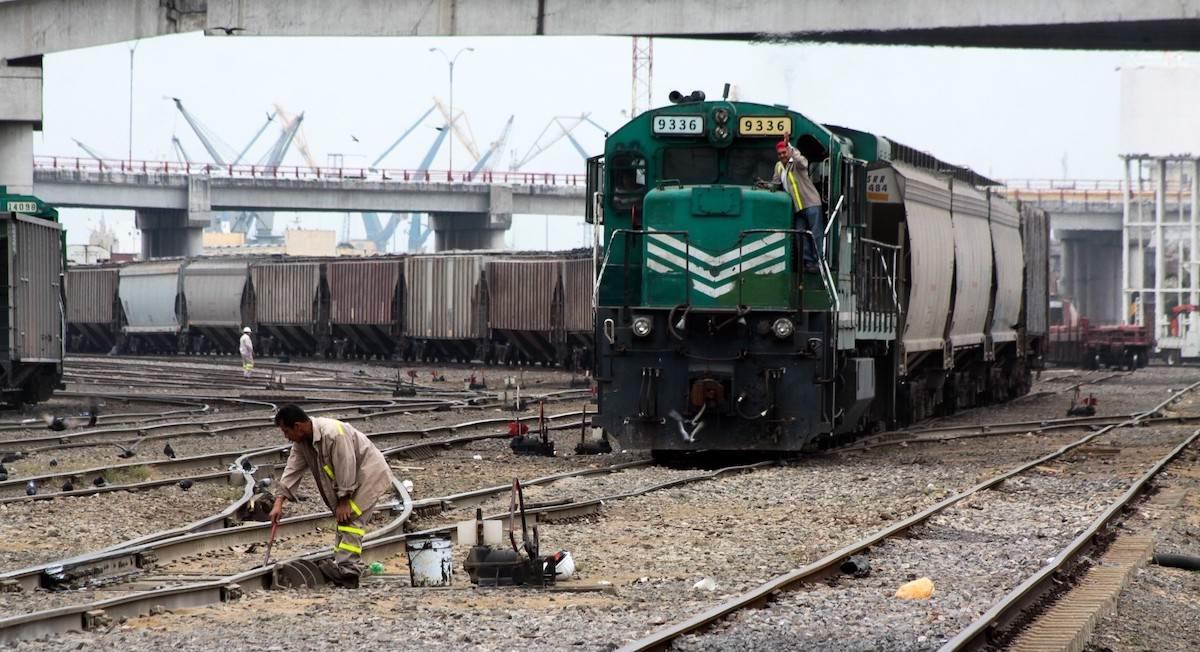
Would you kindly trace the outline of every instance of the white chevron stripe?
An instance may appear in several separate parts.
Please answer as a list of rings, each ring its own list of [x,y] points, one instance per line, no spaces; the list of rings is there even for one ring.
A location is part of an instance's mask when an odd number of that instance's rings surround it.
[[[716,286],[706,283],[701,276],[693,272],[692,277],[692,286],[695,290],[712,298],[717,298],[733,290],[736,286],[736,282],[731,282]],[[647,258],[647,267],[652,271],[660,273],[678,273],[683,271],[681,264],[677,269],[673,269],[652,258]],[[786,267],[786,261],[781,261],[775,264],[756,270],[752,273],[763,275],[783,272]],[[771,256],[771,258],[757,263],[747,263],[745,267],[753,267],[778,256]],[[682,263],[682,259],[667,252],[663,252],[668,256]],[[732,269],[740,269],[740,265]],[[766,254],[758,258],[764,258]],[[728,277],[722,272],[723,276]]]
[[[781,246],[748,260],[743,261],[725,269],[714,275],[704,265],[694,262],[688,267],[685,259],[653,244],[647,244],[647,253],[660,258],[675,265],[680,269],[690,267],[690,271],[709,283],[718,283],[734,276],[745,270],[749,270],[782,257],[786,256],[786,249]]]
[[[647,253],[658,257],[673,264],[681,270],[687,269],[689,266],[687,260],[664,249],[653,244],[647,244]]]
[[[673,270],[653,259],[647,259],[647,265],[649,269],[655,272],[662,273],[670,273],[677,270]]]
[[[713,267],[718,267],[749,255],[773,244],[784,241],[789,235],[782,233],[771,233],[762,238],[738,248],[731,249],[718,256],[714,256],[694,246],[689,247],[687,243],[669,235],[655,232],[649,228],[651,238],[659,242],[670,246],[689,257]]]
[[[710,287],[702,283],[695,281],[693,284],[694,289],[714,299],[726,294],[734,289],[735,283],[730,283],[717,287]]]

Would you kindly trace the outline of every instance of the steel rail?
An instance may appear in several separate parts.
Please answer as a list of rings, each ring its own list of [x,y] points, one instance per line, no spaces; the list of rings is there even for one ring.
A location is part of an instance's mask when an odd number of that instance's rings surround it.
[[[779,593],[838,573],[840,564],[847,558],[907,531],[970,496],[997,486],[1009,479],[1061,456],[1114,429],[1139,424],[1143,417],[1135,416],[1119,424],[1111,425],[1027,463],[986,480],[953,495],[917,513],[847,545],[803,567],[778,576],[727,601],[680,622],[665,626],[620,648],[624,652],[647,650],[664,650],[675,640],[685,635],[702,630],[727,617],[744,609],[764,605]],[[1174,393],[1151,409],[1139,414],[1150,416],[1200,386],[1198,382]]]
[[[228,466],[248,453],[260,456],[272,453],[286,453],[290,448],[289,443],[278,446],[198,455],[180,458],[128,463],[20,477],[0,482],[0,503],[46,500],[66,496],[80,496],[113,491],[126,491],[167,485],[185,478],[181,476],[137,483],[108,485],[104,487],[89,486],[96,477],[106,477],[115,472],[141,467],[166,472],[215,466]],[[370,440],[400,436],[424,437],[437,432],[457,432],[465,429],[513,421],[509,419],[491,419],[419,429],[394,430],[365,433]],[[27,482],[33,481],[40,486],[50,487],[65,479],[78,479],[82,488],[68,492],[59,491],[31,496],[23,495]],[[468,436],[439,442],[435,445],[458,445],[480,440],[509,437],[508,432]],[[434,446],[436,442],[422,442],[409,446],[401,446],[386,449],[385,454],[402,455],[404,451],[423,446]],[[582,410],[545,416],[546,420],[551,422],[583,415]],[[212,480],[220,477],[219,473],[186,477],[198,481]],[[523,421],[538,419],[536,415],[525,415],[517,418]],[[553,426],[554,430],[574,428],[574,423],[563,426]],[[217,434],[223,430],[209,430],[208,434]],[[6,497],[5,493],[15,494]]]
[[[31,453],[68,448],[98,445],[127,444],[176,437],[224,434],[232,431],[273,426],[270,415],[258,416],[239,416],[202,422],[200,429],[175,433],[145,434],[148,430],[192,427],[194,422],[177,422],[92,430],[82,430],[72,433],[20,439],[0,443],[4,447],[19,446],[23,452]],[[348,399],[331,407],[308,409],[307,413],[317,415],[358,409],[362,414],[339,417],[342,421],[356,421],[382,417],[423,412],[447,411],[453,409],[483,409],[497,405],[489,402],[467,405],[446,399],[421,398],[406,402],[403,398],[377,399],[374,404]],[[571,392],[556,392],[544,395],[530,395],[530,401],[559,402],[580,399]],[[259,420],[266,422],[259,425],[251,424],[212,429],[212,423]],[[135,439],[120,439],[115,436],[132,432],[143,434]],[[311,402],[303,397],[296,397],[288,401],[303,404]],[[99,441],[73,441],[97,436],[106,438]],[[321,396],[317,402],[336,402],[339,400]],[[505,422],[515,420],[512,418],[499,418],[492,422]],[[31,444],[47,444],[41,447],[23,448]],[[535,417],[523,416],[519,420],[528,420]]]
[[[940,648],[940,652],[982,649],[994,643],[994,639],[1008,633],[1011,625],[1023,614],[1061,586],[1071,567],[1093,551],[1104,546],[1103,536],[1112,524],[1125,512],[1127,507],[1149,489],[1151,481],[1185,450],[1200,437],[1198,429],[1166,455],[1161,458],[1127,490],[1047,564],[1011,591],[952,639]]]
[[[332,552],[327,550],[302,555],[213,580],[133,593],[129,595],[0,619],[0,643],[51,636],[69,631],[90,631],[106,626],[115,619],[143,615],[158,606],[173,609],[198,606],[237,599],[243,594],[245,586],[263,589],[273,588],[275,569],[282,564],[301,559],[316,561],[332,557]],[[607,495],[585,501],[550,505],[526,510],[529,515],[546,515],[553,518],[569,518],[576,515],[595,513],[607,503],[687,484],[778,465],[778,462],[769,461],[723,468],[634,490]],[[457,526],[440,526],[410,533],[389,534],[403,524],[394,522],[392,528],[370,532],[364,539],[362,559],[366,562],[387,558],[404,552],[406,541],[435,534],[454,535]],[[512,486],[504,485],[488,489],[507,492]],[[415,506],[408,499],[405,521]],[[506,511],[488,518],[507,518],[510,514]],[[599,473],[594,469],[584,469],[579,473]]]
[[[9,586],[18,586],[23,590],[33,590],[40,586],[44,573],[64,582],[84,581],[90,584],[111,581],[165,566],[179,559],[238,546],[262,542],[271,523],[251,522],[216,530],[182,533],[175,536],[109,551],[66,562],[55,562],[7,574],[0,574],[0,583],[8,581]],[[511,489],[511,483],[439,497],[412,501],[411,510],[424,515],[479,503]],[[281,519],[277,535],[280,540],[312,531],[333,515],[327,509],[309,514]],[[591,469],[571,471],[536,478],[523,482],[528,486],[548,484],[568,478],[609,473],[651,464],[650,459]]]
[[[256,361],[256,368],[261,368],[292,372],[305,371],[314,373],[331,374],[336,378],[349,375],[354,378],[372,382],[392,390],[395,386],[395,381],[376,377],[355,375],[351,372],[312,364],[286,362]],[[178,356],[139,356],[135,358],[125,357],[111,358],[97,354],[73,354],[67,360],[71,363],[73,358],[79,358],[85,361],[92,357],[99,359],[118,361],[122,363],[138,363],[153,367],[155,362],[178,364],[182,359]],[[207,365],[216,368],[232,370],[241,370],[240,362],[234,355],[221,360],[185,361],[184,364]],[[385,368],[399,370],[403,367],[389,361],[359,360],[366,366],[374,366],[385,365]],[[420,383],[412,383],[405,381],[403,385],[421,390],[434,391],[441,389],[433,386]]]
[[[227,467],[246,453],[246,449],[203,454],[171,459],[124,463],[108,466],[92,467],[76,470],[66,470],[14,478],[0,483],[0,497],[7,493],[24,492],[26,483],[32,480],[40,487],[52,487],[67,479],[78,480],[81,487],[88,485],[98,477],[105,476],[140,467],[145,467],[152,471],[166,473],[194,470],[210,467]],[[57,492],[44,496],[40,495],[32,498],[41,498],[57,495],[80,495],[79,492],[64,493]]]
[[[52,568],[59,576],[71,570],[76,575],[104,578],[124,572],[141,564],[144,557],[153,551],[146,549],[146,544],[188,536],[200,530],[209,530],[218,535],[229,529],[233,542],[210,545],[209,550],[243,542],[245,533],[251,531],[259,533],[255,526],[231,527],[230,516],[252,498],[256,481],[254,475],[259,466],[244,472],[242,465],[243,461],[276,455],[282,458],[290,451],[290,444],[245,451],[232,464],[247,478],[243,495],[220,513],[180,528],[173,528],[134,539],[96,552],[6,573],[0,573],[0,585],[16,586],[30,591],[40,585],[40,576]],[[397,456],[418,446],[437,446],[447,448],[485,439],[509,437],[508,432],[468,435],[446,440],[432,440],[386,450],[385,455]],[[368,433],[368,438],[442,431],[453,431],[508,422],[512,419],[484,419],[418,430]],[[306,524],[309,519],[327,517],[329,512],[310,517],[302,517],[281,523],[282,532],[290,532],[298,522]],[[546,416],[547,421],[583,415],[582,410]],[[535,414],[519,417],[523,420],[538,419]],[[191,539],[217,540],[205,535]],[[573,428],[575,424],[567,424],[562,428]],[[235,471],[231,471],[215,476],[222,477]],[[462,495],[450,497],[462,500]],[[218,522],[222,523],[225,530],[218,527]],[[176,478],[166,483],[180,480]]]
[[[229,519],[244,505],[252,499],[257,482],[253,473],[255,466],[246,471],[242,463],[273,453],[277,453],[277,449],[265,449],[247,452],[234,461],[236,472],[231,470],[229,474],[241,472],[243,480],[243,493],[218,512],[201,518],[188,524],[148,534],[95,551],[10,572],[0,573],[0,588],[18,587],[31,590],[39,585],[39,578],[42,573],[55,568],[63,569],[86,565],[106,555],[147,543],[192,532],[224,528],[230,524]]]
[[[127,483],[106,485],[102,487],[91,486],[83,487],[69,491],[61,491],[45,494],[10,496],[0,498],[0,505],[5,505],[32,502],[47,501],[70,497],[85,497],[100,494],[118,492],[133,492],[163,487],[177,484],[184,480],[189,480],[197,484],[219,481],[229,482],[231,474],[229,470],[202,473],[188,476],[179,476]],[[277,465],[262,465],[271,468]]]
[[[956,429],[947,429],[946,432],[961,432],[947,436],[925,436],[869,441],[835,449],[838,452],[856,452],[891,446],[906,445],[916,443],[937,443],[963,439],[998,436],[1016,435],[1032,432],[1042,433],[1059,430],[1069,430],[1088,427],[1116,425],[1136,415],[1122,415],[1110,417],[1081,417],[1076,423],[1065,420],[1034,428],[1023,427],[1020,423],[1008,428],[1008,424]],[[1138,422],[1142,425],[1183,425],[1200,421],[1200,415],[1182,415],[1170,417],[1147,417]]]
[[[172,608],[203,605],[216,601],[241,597],[242,591],[237,582],[258,581],[262,588],[270,588],[274,569],[281,561],[213,581],[181,585],[102,600],[82,605],[64,607],[12,617],[0,620],[0,642],[6,643],[82,629],[87,630],[106,625],[114,618],[137,615],[148,612],[154,605],[168,605]],[[412,501],[401,483],[393,479],[393,486],[402,500],[399,514],[388,524],[366,535],[363,545],[402,527],[412,513]]]
[[[35,446],[22,449],[28,453],[33,453],[66,448],[136,443],[161,439],[202,435],[210,436],[232,432],[273,426],[272,415],[238,415],[200,422],[182,421],[77,431],[70,433],[13,440],[2,444],[8,446]],[[395,406],[394,401],[382,401],[383,405],[372,405],[355,402],[319,408],[311,408],[306,411],[312,415]],[[435,411],[448,408],[452,403],[441,401],[426,401],[405,406],[404,410],[410,412]],[[369,419],[374,415],[370,413],[345,416],[342,420],[349,421]],[[183,431],[151,434],[151,431],[174,428],[194,428]],[[242,423],[237,425],[213,428],[213,424]],[[139,434],[136,438],[120,438],[130,433]],[[80,441],[86,438],[101,438],[93,441]]]

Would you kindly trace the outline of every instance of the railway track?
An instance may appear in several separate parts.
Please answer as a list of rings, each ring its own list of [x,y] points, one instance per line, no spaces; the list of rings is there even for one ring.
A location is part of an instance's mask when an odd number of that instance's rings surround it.
[[[1008,643],[1026,619],[1047,608],[1051,597],[1062,592],[1064,580],[1077,574],[1080,569],[1095,564],[1090,560],[1099,555],[1111,540],[1111,531],[1131,505],[1148,492],[1154,479],[1200,437],[1198,429],[1160,458],[1133,482],[1132,486],[1113,502],[1064,548],[1039,570],[1011,591],[956,636],[940,648],[940,652],[987,649]]]
[[[242,495],[221,512],[180,528],[172,528],[148,535],[98,552],[96,556],[91,555],[41,564],[18,571],[0,574],[0,585],[15,582],[23,589],[36,589],[35,579],[49,568],[71,569],[80,568],[75,574],[81,577],[108,577],[113,571],[132,567],[130,563],[144,553],[138,547],[161,540],[207,530],[238,526],[233,515],[252,498],[259,472],[279,468],[286,459],[290,445],[279,445],[255,450],[221,453],[160,462],[160,469],[193,468],[197,465],[219,465],[232,456],[228,470],[191,476],[167,478],[150,482],[111,486],[102,488],[89,487],[80,491],[0,499],[0,503],[49,499],[70,495],[86,495],[103,492],[136,490],[150,487],[174,484],[183,479],[198,481],[225,481],[233,475],[241,474],[245,486]],[[385,448],[384,453],[388,458],[426,459],[445,449],[491,439],[504,439],[510,436],[506,429],[457,436],[433,441],[425,441]],[[426,437],[439,432],[455,432],[504,424],[511,422],[510,418],[483,419],[426,428],[377,432],[367,434],[374,440],[400,435]],[[584,413],[573,411],[546,416],[552,428],[567,429],[576,427],[574,420]],[[103,475],[117,469],[138,465],[117,465],[88,470],[90,475]],[[305,516],[282,526],[285,533],[292,528],[291,523],[306,523],[313,519]],[[23,487],[26,478],[4,483]],[[64,473],[49,477],[58,478],[72,475]],[[538,418],[531,415],[519,418],[526,420]]]
[[[1061,457],[1118,428],[1136,425],[1199,387],[1200,383],[1194,383],[1151,408],[1118,423],[1106,426],[1052,452],[958,492],[915,514],[849,544],[804,567],[778,576],[729,600],[682,621],[665,626],[622,647],[624,651],[665,649],[685,635],[701,632],[746,609],[764,606],[783,592],[810,585],[839,574],[841,566],[846,560],[886,541],[902,535],[968,498],[997,487],[1008,480]],[[1107,511],[1115,513],[1120,508],[1115,506]],[[1169,456],[1177,455],[1183,444]],[[1185,444],[1195,439],[1194,434]],[[1162,463],[1154,468],[1161,470]]]
[[[201,581],[175,585],[69,606],[0,619],[0,643],[64,633],[71,630],[91,631],[109,625],[117,618],[145,614],[152,608],[175,608],[236,599],[248,590],[272,588],[280,578],[281,564],[298,559],[316,560],[328,557],[331,553],[323,551],[300,555],[271,564]],[[110,563],[117,557],[141,553],[142,557],[129,559],[120,564],[126,574],[141,561],[149,559],[151,564],[194,559],[206,551],[261,542],[270,525],[257,523],[212,533],[198,533],[150,544],[146,549],[113,551],[107,555]],[[562,500],[528,510],[528,514],[554,519],[572,518],[595,513],[608,502],[777,465],[774,461],[730,467],[688,475],[665,482],[576,501]],[[410,538],[452,534],[455,525],[442,525],[404,534],[394,533],[400,526],[396,525],[385,531],[373,531],[363,543],[365,563],[404,554],[404,544]],[[451,508],[461,509],[484,502],[510,490],[509,483],[417,501],[407,500],[403,517],[406,521],[410,513],[433,514]],[[526,486],[540,486],[569,478],[618,473],[652,464],[648,459],[598,468],[576,470],[523,481]],[[327,512],[288,519],[281,523],[280,536],[295,537],[312,531],[313,522],[330,517]],[[189,575],[175,573],[168,564],[162,568],[164,578],[173,582]],[[80,571],[77,566],[75,572],[88,577],[102,577],[94,572]],[[488,517],[507,517],[507,511]]]
[[[104,445],[127,446],[155,440],[193,436],[210,436],[273,426],[272,415],[266,414],[261,416],[245,415],[212,419],[198,424],[194,421],[173,421],[158,423],[134,423],[94,429],[82,429],[72,432],[23,438],[0,442],[0,450],[29,454],[73,447]],[[488,397],[477,398],[471,403],[448,399],[401,398],[348,400],[323,397],[308,397],[301,395],[283,399],[306,407],[306,412],[316,415],[343,413],[342,420],[352,422],[419,413],[455,410],[478,410],[497,407],[499,399]],[[529,396],[528,401],[551,403],[576,400],[586,397],[586,390],[570,390]],[[258,405],[274,410],[278,404],[250,399],[236,399],[240,405]],[[327,407],[312,407],[312,404],[331,404]],[[492,422],[505,421],[498,418]],[[532,418],[525,416],[521,420]]]

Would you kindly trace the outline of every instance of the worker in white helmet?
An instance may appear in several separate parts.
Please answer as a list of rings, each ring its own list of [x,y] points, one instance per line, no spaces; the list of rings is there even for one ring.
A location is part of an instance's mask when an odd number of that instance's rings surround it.
[[[251,378],[254,365],[254,350],[251,335],[252,332],[250,327],[244,327],[242,331],[242,335],[240,339],[239,350],[243,363],[244,378]]]

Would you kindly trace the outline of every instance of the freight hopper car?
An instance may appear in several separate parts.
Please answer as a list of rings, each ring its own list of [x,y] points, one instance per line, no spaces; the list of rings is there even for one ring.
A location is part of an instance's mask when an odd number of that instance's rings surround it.
[[[67,332],[66,349],[70,352],[110,352],[121,340],[123,322],[122,310],[118,296],[118,284],[120,269],[117,265],[96,265],[69,268],[66,277],[66,314]]]
[[[488,334],[488,295],[483,276],[489,257],[483,254],[469,253],[411,255],[404,260],[405,297],[404,302],[405,315],[403,357],[409,360],[467,362],[473,360],[494,361],[494,350]]]
[[[604,155],[589,162],[588,220],[596,224],[600,242],[595,332],[599,412],[593,422],[627,446],[665,454],[693,450],[801,450],[835,439],[1027,393],[1046,329],[1047,222],[1043,213],[1019,210],[988,191],[989,180],[887,139],[858,131],[819,124],[787,108],[740,102],[708,102],[695,93],[635,118],[607,138]],[[786,193],[759,181],[773,178],[777,144],[784,135],[810,162],[809,171],[821,195],[826,226],[819,265],[813,271],[800,264],[800,247],[817,239],[793,220],[793,202]]]
[[[254,296],[250,289],[249,278],[250,261],[243,259],[199,259],[190,261],[181,268],[182,295],[179,309],[183,317],[183,352],[195,354],[230,353],[237,350],[242,328],[252,323],[254,312]]]
[[[35,197],[8,193],[0,185],[0,271],[3,275],[3,290],[0,294],[0,321],[4,335],[0,356],[0,400],[8,404],[36,403],[49,399],[55,389],[60,388],[63,374],[65,294],[64,290],[65,242],[57,211]]]
[[[71,270],[70,290],[90,303],[68,313],[71,351],[111,351],[137,353],[235,354],[242,327],[251,326],[259,354],[349,358],[370,357],[428,361],[479,361],[509,364],[562,364],[582,368],[590,357],[592,262],[574,251],[565,255],[454,252],[446,254],[339,259],[273,257],[169,259],[110,266],[77,267]]]
[[[168,354],[186,350],[187,346],[181,315],[181,285],[180,272],[186,260],[177,259],[123,266],[119,272],[118,294],[125,322],[120,329],[124,340],[122,349],[133,354]]]
[[[403,308],[402,296],[403,282],[403,260],[394,257],[378,260],[346,260],[328,262],[325,269],[329,296],[330,328],[334,357],[391,356],[400,353],[402,340]]]
[[[324,355],[330,348],[329,301],[324,282],[323,266],[320,260],[265,260],[251,263],[251,287],[255,311],[253,329],[257,349],[265,355],[282,354],[305,356]]]

